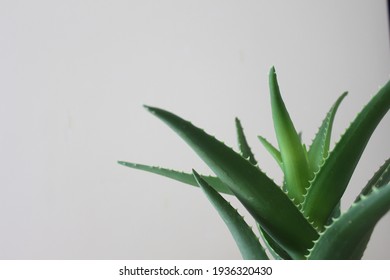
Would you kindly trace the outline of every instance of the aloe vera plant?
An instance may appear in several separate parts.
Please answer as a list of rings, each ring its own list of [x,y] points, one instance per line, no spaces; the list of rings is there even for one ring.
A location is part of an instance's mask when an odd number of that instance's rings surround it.
[[[385,85],[368,103],[356,117],[330,152],[331,133],[336,111],[347,93],[343,93],[336,101],[327,114],[308,149],[302,141],[294,126],[281,96],[274,67],[269,74],[270,94],[272,113],[278,148],[274,146],[263,137],[259,136],[260,141],[277,162],[284,175],[284,184],[280,187],[258,167],[256,159],[248,144],[240,121],[236,118],[236,124],[239,152],[235,151],[189,122],[167,111],[157,108],[145,106],[147,110],[163,121],[177,133],[200,157],[217,176],[200,175],[194,170],[189,173],[151,166],[120,161],[121,165],[162,175],[187,184],[200,187],[225,222],[234,238],[244,259],[267,259],[271,257],[278,259],[358,259],[362,257],[376,224],[390,208],[390,158],[385,162],[368,182],[354,202],[345,213],[340,213],[340,202],[358,162],[373,131],[390,108],[390,81]],[[234,195],[254,218],[265,249],[256,234],[243,218],[220,193]]]

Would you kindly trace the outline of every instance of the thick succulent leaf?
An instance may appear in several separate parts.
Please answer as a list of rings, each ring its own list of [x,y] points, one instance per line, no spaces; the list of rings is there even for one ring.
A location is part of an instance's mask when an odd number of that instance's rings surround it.
[[[366,185],[362,190],[360,194],[356,199],[355,202],[359,201],[361,197],[361,195],[368,195],[374,187],[375,188],[379,188],[389,183],[390,181],[390,157],[379,169],[369,181]]]
[[[343,214],[321,233],[319,238],[311,250],[308,259],[360,259],[363,254],[373,230],[375,226],[382,216],[386,214],[390,208],[390,184],[378,189],[374,188],[368,196],[364,197],[358,202],[353,204],[349,210]]]
[[[193,174],[159,167],[140,164],[122,161],[118,161],[118,163],[124,166],[132,168],[145,171],[173,179],[180,182],[197,187],[199,186],[194,178]],[[232,195],[233,194],[229,187],[221,181],[218,177],[212,176],[201,175],[203,179],[214,187],[216,191],[223,193]]]
[[[281,260],[285,259],[287,260],[291,260],[291,257],[286,253],[288,252],[284,251],[282,247],[268,235],[266,231],[262,229],[260,225],[257,222],[257,226],[259,230],[259,232],[268,250],[272,256],[275,260]]]
[[[283,164],[281,155],[279,151],[269,142],[263,137],[262,136],[258,136],[258,138],[263,145],[266,149],[268,151],[278,164],[281,169],[283,170]]]
[[[275,71],[273,67],[270,72],[269,79],[271,98],[271,103],[272,113],[275,131],[282,159],[284,172],[288,193],[299,203],[303,202],[303,197],[309,184],[309,168],[307,158],[299,137],[283,101],[280,92]]]
[[[275,160],[283,172],[283,164],[282,160],[281,155],[278,149],[271,144],[267,139],[261,136],[258,136],[258,138],[263,145],[266,149],[271,155]],[[282,188],[284,190],[282,191],[288,192],[286,185],[286,179],[284,176]],[[291,197],[292,199],[294,198],[292,197]]]
[[[193,170],[194,177],[199,185],[224,221],[232,235],[242,255],[243,259],[250,260],[265,260],[269,259],[260,243],[258,238],[240,214],[212,187],[204,180],[202,179],[200,175]]]
[[[237,136],[238,144],[240,151],[243,157],[249,161],[252,165],[257,165],[257,162],[249,146],[240,121],[237,117],[235,120]]]
[[[347,91],[340,96],[331,108],[329,112],[327,113],[326,117],[323,121],[309,149],[308,154],[310,169],[312,173],[311,176],[314,176],[314,172],[318,172],[325,159],[328,156],[329,152],[331,137],[332,128],[337,109],[342,101],[346,97]]]
[[[339,202],[333,210],[326,223],[326,225],[329,225],[334,222],[332,221],[337,218],[341,215],[341,202]]]
[[[336,145],[312,182],[304,201],[303,206],[303,211],[314,224],[317,227],[321,230],[334,208],[340,200],[349,182],[355,168],[373,132],[380,121],[390,108],[390,82],[388,82],[369,102],[358,115]]]
[[[316,239],[318,235],[314,229],[284,192],[269,178],[262,172],[229,147],[190,123],[171,113],[158,108],[146,107],[150,112],[163,121],[175,131],[203,160],[214,172],[232,191],[235,195],[251,214],[262,226],[267,232],[271,236],[294,258],[303,258],[303,254],[312,246],[312,241]]]

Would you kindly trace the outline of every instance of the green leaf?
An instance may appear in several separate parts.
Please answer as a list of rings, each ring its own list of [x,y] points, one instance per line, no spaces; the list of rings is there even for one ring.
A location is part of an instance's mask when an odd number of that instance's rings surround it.
[[[258,138],[263,145],[266,149],[268,151],[278,164],[281,169],[283,170],[283,164],[281,155],[279,151],[269,142],[263,137],[262,136],[258,136]]]
[[[301,143],[302,143],[302,139],[303,133],[301,130],[299,133],[298,131],[298,136]]]
[[[232,235],[242,255],[243,259],[250,260],[267,260],[269,259],[259,241],[259,240],[252,230],[239,213],[212,187],[204,180],[201,177],[194,169],[193,171],[194,177],[199,185],[224,221]]]
[[[284,251],[282,247],[269,236],[265,230],[261,228],[261,227],[257,222],[257,226],[260,234],[269,251],[275,260],[283,260],[281,259],[291,260],[291,258],[286,251]]]
[[[318,171],[326,158],[328,157],[331,137],[332,128],[335,116],[338,108],[340,104],[347,94],[347,91],[340,96],[331,108],[326,117],[323,121],[309,149],[308,153],[310,168],[312,175],[310,176],[314,176],[314,173]]]
[[[305,253],[312,245],[312,241],[318,237],[317,233],[283,191],[270,179],[265,174],[227,146],[190,123],[171,113],[158,108],[146,107],[150,112],[163,121],[177,133],[203,160],[214,172],[232,191],[235,195],[255,219],[267,232],[275,240],[294,258],[303,258]]]
[[[269,77],[272,113],[275,131],[282,159],[284,175],[285,175],[286,185],[289,195],[295,199],[297,203],[303,203],[303,197],[309,184],[309,168],[307,158],[299,137],[283,101],[280,92],[275,71],[272,67]]]
[[[336,145],[312,182],[304,201],[303,208],[304,212],[319,230],[322,230],[324,225],[334,208],[339,202],[349,182],[355,168],[373,132],[380,121],[390,108],[390,82],[388,82],[369,102],[358,115]]]
[[[389,183],[390,181],[390,158],[385,161],[385,162],[374,175],[362,190],[360,194],[356,199],[355,202],[358,202],[360,199],[362,194],[364,196],[369,194],[373,188],[379,188]]]
[[[326,225],[329,225],[334,222],[332,221],[337,218],[341,215],[341,200],[335,207],[333,210],[326,223]]]
[[[194,178],[193,174],[187,173],[182,172],[159,167],[151,166],[140,164],[122,161],[118,161],[118,163],[124,166],[129,167],[135,169],[146,171],[152,173],[170,178],[183,183],[198,187],[198,185]],[[233,194],[229,187],[221,181],[218,177],[212,176],[201,175],[203,179],[210,184],[219,192],[232,195]]]
[[[309,255],[308,259],[333,259],[337,260],[354,259],[360,259],[362,256],[375,226],[382,216],[386,214],[390,209],[390,184],[378,189],[374,188],[368,196],[364,197],[358,202],[352,205],[350,209],[328,227],[324,231],[316,242]]]
[[[239,119],[237,117],[235,120],[237,135],[238,142],[239,148],[243,157],[246,159],[248,159],[251,164],[253,165],[257,165],[257,162],[247,142],[241,123]]]

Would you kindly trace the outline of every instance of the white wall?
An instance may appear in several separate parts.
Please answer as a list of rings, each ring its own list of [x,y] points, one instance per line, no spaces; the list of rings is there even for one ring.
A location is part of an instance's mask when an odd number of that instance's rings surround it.
[[[268,174],[280,180],[280,174],[276,165],[257,141],[256,136],[260,134],[275,142],[269,105],[267,77],[270,66],[275,65],[286,104],[294,121],[308,143],[334,100],[345,90],[351,91],[336,117],[334,142],[366,102],[389,78],[390,70],[389,34],[385,1],[221,1],[0,1],[0,258],[132,259],[222,259],[241,258],[225,226],[200,190],[156,176],[125,168],[116,164],[116,160],[125,160],[189,170],[194,167],[203,172],[209,171],[186,145],[163,124],[145,111],[141,104],[148,104],[171,110],[235,147],[234,117],[239,116],[259,161]],[[390,118],[386,116],[372,138],[352,180],[344,205],[345,209],[377,168],[389,157],[388,143]],[[365,258],[390,258],[390,247],[386,244],[390,231],[390,215],[378,224]]]

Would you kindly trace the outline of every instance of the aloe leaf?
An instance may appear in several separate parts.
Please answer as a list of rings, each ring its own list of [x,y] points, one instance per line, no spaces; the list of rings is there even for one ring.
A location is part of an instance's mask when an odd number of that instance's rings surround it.
[[[212,187],[194,170],[193,171],[194,177],[199,185],[224,221],[232,235],[242,255],[243,259],[250,260],[267,260],[269,259],[259,241],[259,240],[252,230],[239,213]]]
[[[362,195],[365,196],[369,194],[373,188],[379,188],[389,183],[390,181],[390,158],[385,161],[385,162],[374,175],[362,190],[360,194],[356,199],[355,202],[359,201]]]
[[[312,245],[312,241],[318,237],[317,233],[294,204],[280,188],[275,183],[256,167],[251,164],[240,155],[224,144],[193,125],[189,122],[169,112],[158,108],[146,107],[150,112],[163,121],[177,133],[203,160],[214,172],[230,189],[251,214],[262,226],[267,232],[271,236],[294,258],[303,258],[305,253]]]
[[[287,260],[291,260],[291,258],[286,251],[284,251],[282,247],[269,236],[265,230],[261,228],[261,227],[257,222],[257,226],[260,234],[268,250],[272,256],[275,260],[281,260],[285,259]]]
[[[388,82],[370,101],[357,116],[336,145],[312,182],[304,201],[303,206],[303,211],[319,230],[322,230],[324,225],[334,208],[340,200],[349,182],[355,168],[373,132],[380,121],[390,108],[390,82]]]
[[[237,136],[239,148],[243,157],[249,161],[252,165],[257,165],[257,162],[249,146],[240,121],[237,117],[235,120]]]
[[[193,174],[173,170],[159,167],[140,164],[122,161],[118,161],[118,163],[124,166],[129,167],[135,169],[146,171],[152,173],[170,178],[183,183],[197,187],[199,186],[194,178]],[[232,195],[232,192],[218,177],[212,176],[201,175],[203,179],[214,187],[216,191],[223,193]]]
[[[277,76],[273,67],[270,72],[269,79],[271,98],[271,103],[272,113],[275,131],[283,164],[283,169],[285,176],[287,189],[290,195],[299,203],[303,203],[303,197],[309,184],[309,168],[306,155],[297,132],[286,108],[281,96],[277,80]]]
[[[269,142],[263,137],[262,136],[258,136],[258,138],[263,145],[266,149],[268,151],[278,164],[281,169],[283,170],[283,164],[281,155],[279,151]]]
[[[347,91],[340,96],[331,108],[329,112],[327,113],[326,117],[323,121],[309,149],[308,154],[310,169],[314,177],[314,172],[317,172],[327,156],[328,156],[330,144],[332,128],[335,116],[338,108],[340,104],[347,94]]]
[[[309,165],[309,160],[307,148],[306,144],[302,144],[303,153],[306,161]]]
[[[333,221],[334,219],[338,218],[341,214],[341,202],[339,202],[333,210],[328,219],[326,223],[326,225],[330,225]]]
[[[311,250],[308,259],[360,259],[362,256],[375,226],[382,216],[386,214],[390,209],[390,184],[379,189],[373,188],[371,193],[367,196],[362,198],[359,202],[353,204],[349,210],[343,214],[321,233],[319,238]]]

